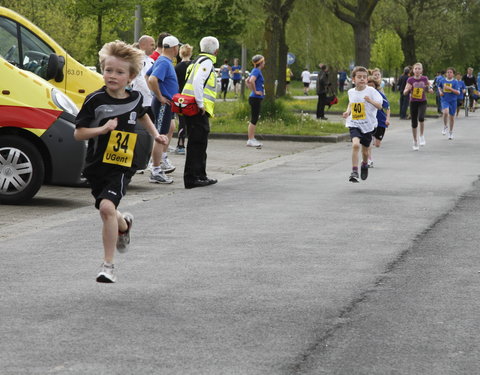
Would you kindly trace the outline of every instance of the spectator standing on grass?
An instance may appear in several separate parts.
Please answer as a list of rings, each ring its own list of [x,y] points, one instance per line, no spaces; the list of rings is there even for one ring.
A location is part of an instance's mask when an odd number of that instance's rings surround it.
[[[309,70],[305,67],[302,73],[301,72],[301,76],[304,88],[304,94],[307,95],[308,95],[309,88],[311,79],[310,77],[311,77]]]
[[[142,95],[137,91],[129,91],[125,89],[138,74],[142,66],[143,52],[119,41],[106,43],[98,54],[105,83],[104,87],[88,95],[75,121],[76,127],[74,134],[75,139],[81,141],[89,140],[84,175],[89,182],[95,201],[95,206],[99,211],[103,225],[102,232],[104,259],[96,279],[99,283],[114,283],[116,279],[113,262],[116,248],[119,252],[125,252],[130,242],[130,232],[133,222],[133,215],[118,211],[119,203],[126,192],[126,188],[136,171],[135,158],[136,135],[135,130],[138,121],[158,143],[167,143],[167,137],[160,135],[142,105]]]
[[[214,108],[216,96],[216,75],[214,70],[214,66],[219,49],[219,43],[216,37],[209,36],[203,38],[200,42],[200,55],[188,66],[186,81],[182,94],[194,97],[199,109],[199,113],[193,116],[186,117],[186,122],[188,138],[184,174],[184,185],[186,189],[207,186],[217,183],[217,180],[207,176],[206,169],[208,138],[210,130],[209,118],[214,115]]]
[[[340,92],[344,92],[344,89],[345,83],[347,79],[347,74],[345,70],[343,69],[341,69],[338,74],[338,80],[339,90]]]
[[[255,137],[257,123],[260,115],[262,101],[265,95],[264,86],[264,79],[262,71],[265,65],[265,58],[261,55],[254,55],[252,61],[254,67],[246,81],[247,86],[251,91],[249,98],[249,102],[251,109],[251,118],[248,127],[248,139],[246,145],[249,147],[256,147],[258,148],[264,146]]]
[[[329,84],[330,86],[328,75],[328,66],[322,63],[319,65],[320,71],[317,77],[316,90],[318,97],[316,116],[317,119],[326,120],[325,113],[325,107],[327,103],[327,91]]]
[[[186,71],[191,62],[191,58],[193,50],[193,47],[188,44],[180,46],[179,54],[182,61],[175,66],[175,73],[176,73],[179,86],[179,92],[182,91],[185,84]],[[175,152],[176,154],[183,155],[186,153],[185,148],[186,124],[185,116],[179,115],[178,117],[179,121],[177,146]]]
[[[407,120],[407,112],[409,104],[409,96],[403,94],[404,91],[409,77],[410,69],[409,67],[405,67],[403,73],[399,78],[397,84],[398,90],[400,93],[400,111],[399,115],[401,120]]]

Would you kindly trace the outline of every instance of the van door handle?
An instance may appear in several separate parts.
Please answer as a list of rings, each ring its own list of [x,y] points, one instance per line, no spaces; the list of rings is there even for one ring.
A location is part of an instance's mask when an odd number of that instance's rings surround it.
[[[84,92],[85,94],[85,89],[79,89],[78,92],[83,94]]]
[[[5,95],[10,95],[10,91],[8,90],[2,90],[2,94]]]

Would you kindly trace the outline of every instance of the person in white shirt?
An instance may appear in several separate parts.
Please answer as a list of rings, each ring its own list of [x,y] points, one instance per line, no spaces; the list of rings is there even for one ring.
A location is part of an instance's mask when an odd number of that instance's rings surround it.
[[[154,63],[153,59],[148,56],[152,54],[155,49],[155,41],[153,37],[146,35],[144,35],[138,39],[138,49],[139,49],[145,52],[145,54],[143,57],[142,68],[140,72],[131,83],[131,88],[141,93],[143,97],[143,107],[150,108],[152,103],[153,95],[151,91],[148,87],[145,76],[147,72]],[[151,109],[148,112],[149,116],[151,113]],[[152,122],[154,117],[150,116],[152,120]]]
[[[308,68],[305,68],[303,72],[301,74],[302,81],[304,86],[304,94],[308,96],[308,92],[311,80],[310,77],[311,76],[309,70],[308,72]]]
[[[352,170],[349,181],[354,182],[359,182],[358,166],[360,146],[362,152],[361,175],[361,180],[366,180],[368,176],[368,152],[372,139],[373,132],[377,126],[377,110],[381,110],[383,99],[376,89],[368,86],[368,71],[365,67],[359,66],[354,68],[352,75],[352,80],[356,86],[348,91],[349,101],[347,111],[342,114],[346,121],[346,126],[349,128],[352,141]]]

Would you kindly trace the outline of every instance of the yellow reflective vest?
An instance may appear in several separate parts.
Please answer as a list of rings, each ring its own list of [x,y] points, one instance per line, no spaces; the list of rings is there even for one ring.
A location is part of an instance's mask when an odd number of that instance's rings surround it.
[[[195,76],[201,66],[201,64],[206,58],[211,59],[214,65],[216,61],[216,56],[209,54],[205,53],[201,53],[195,62],[188,66],[186,75],[187,79],[184,87],[182,91],[183,95],[191,96],[195,97],[194,87],[193,84]],[[216,96],[216,76],[215,72],[212,68],[207,80],[204,85],[203,92],[203,104],[206,112],[212,117],[214,116],[214,107]]]

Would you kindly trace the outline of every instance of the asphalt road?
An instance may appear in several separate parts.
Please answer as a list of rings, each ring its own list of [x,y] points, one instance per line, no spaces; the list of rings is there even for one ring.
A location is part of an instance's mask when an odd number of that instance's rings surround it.
[[[321,145],[308,143],[268,142],[262,150],[247,149],[242,141],[212,140],[209,150],[209,172],[221,182],[208,188],[184,190],[178,180],[173,186],[151,186],[143,175],[136,178],[122,206],[135,215],[131,252],[117,257],[118,281],[115,285],[98,285],[94,280],[102,255],[98,215],[89,203],[88,189],[43,187],[37,199],[28,207],[1,206],[0,319],[0,374],[453,374],[477,374],[479,361],[478,286],[478,209],[480,205],[478,184],[480,128],[477,113],[467,119],[458,118],[456,138],[449,142],[442,134],[439,120],[427,120],[426,145],[417,152],[412,151],[409,123],[396,120],[387,133],[382,148],[374,151],[375,165],[365,183],[349,184],[350,143]],[[176,156],[174,161],[181,170],[182,159]]]

